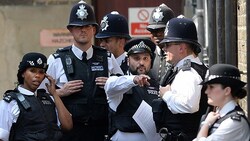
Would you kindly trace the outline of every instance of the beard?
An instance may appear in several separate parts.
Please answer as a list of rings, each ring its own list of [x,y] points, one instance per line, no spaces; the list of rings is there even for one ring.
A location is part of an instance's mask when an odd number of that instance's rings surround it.
[[[136,75],[144,74],[148,74],[149,70],[147,70],[145,66],[140,66],[134,69],[130,67],[129,70],[131,74]]]

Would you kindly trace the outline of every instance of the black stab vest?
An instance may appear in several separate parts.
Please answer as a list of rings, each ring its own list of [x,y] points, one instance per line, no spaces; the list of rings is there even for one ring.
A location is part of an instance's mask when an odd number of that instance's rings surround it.
[[[112,136],[117,130],[119,130],[125,132],[142,132],[142,131],[132,117],[140,105],[143,100],[149,104],[150,106],[152,103],[153,99],[157,99],[158,97],[159,86],[157,82],[156,82],[152,79],[150,79],[150,86],[146,87],[142,87],[136,86],[131,89],[126,93],[123,95],[123,99],[119,105],[118,106],[116,112],[110,109],[111,113],[110,111],[109,117],[110,121],[109,131]]]
[[[198,111],[194,113],[178,114],[173,114],[168,108],[165,102],[161,99],[154,100],[152,108],[153,108],[153,114],[157,129],[157,131],[164,127],[168,129],[168,131],[178,132],[180,133],[184,133],[186,137],[185,141],[187,141],[191,140],[196,137],[199,127],[201,116],[205,113],[208,106],[207,101],[207,96],[205,93],[205,87],[203,87],[201,91],[201,96],[200,100],[199,109]],[[201,77],[204,80],[205,76],[207,68],[205,65],[200,65],[191,62],[191,67],[195,69]],[[174,76],[170,75],[170,81],[168,80],[164,81],[170,84],[171,84],[174,79],[175,76]],[[164,84],[165,87],[168,84]],[[175,75],[179,72],[174,74]]]
[[[27,109],[26,110],[20,101],[17,97],[16,93],[22,94],[15,90],[16,91],[14,91],[9,91],[4,95],[6,96],[10,96],[17,101],[18,106],[20,110],[20,113],[16,123],[13,124],[10,133],[10,141],[59,141],[62,136],[61,130],[60,129],[57,124],[57,118],[55,109],[55,105],[53,101],[47,93],[38,93],[37,96],[31,95],[33,96],[23,95],[25,101],[31,106]]]
[[[81,80],[85,83],[81,91],[62,98],[63,102],[69,111],[72,115],[74,122],[78,121],[79,122],[88,122],[92,121],[92,123],[97,124],[101,124],[108,125],[108,106],[104,89],[100,88],[96,85],[95,79],[98,77],[108,77],[108,61],[107,57],[110,57],[105,49],[98,47],[93,46],[93,54],[92,58],[85,62],[77,58],[72,52],[71,47],[67,47],[63,49],[57,51],[57,52],[61,58],[62,62],[68,81],[75,80]],[[69,73],[67,72],[66,55],[69,55],[72,61],[72,65],[74,72]]]

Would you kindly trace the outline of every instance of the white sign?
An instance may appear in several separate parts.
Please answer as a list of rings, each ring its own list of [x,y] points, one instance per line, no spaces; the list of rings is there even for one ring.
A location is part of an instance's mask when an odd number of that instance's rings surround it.
[[[154,8],[155,7],[138,7],[134,8],[129,8],[128,15],[129,27],[130,35],[133,37],[149,37],[150,33],[146,28],[148,25],[149,20],[152,12]]]

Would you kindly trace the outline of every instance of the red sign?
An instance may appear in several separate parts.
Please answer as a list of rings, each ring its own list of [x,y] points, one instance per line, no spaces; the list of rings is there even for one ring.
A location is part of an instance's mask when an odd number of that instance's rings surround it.
[[[139,12],[137,14],[138,19],[142,21],[147,21],[149,17],[150,14],[149,14],[148,10],[144,9],[143,9],[139,10]]]
[[[155,7],[131,7],[128,12],[129,18],[129,32],[132,37],[148,37],[150,36],[150,32],[145,28],[149,25],[148,24],[150,17],[150,12],[151,14],[154,8]]]
[[[143,22],[139,23],[131,23],[131,35],[150,35],[150,33],[146,28],[148,24],[148,22]]]

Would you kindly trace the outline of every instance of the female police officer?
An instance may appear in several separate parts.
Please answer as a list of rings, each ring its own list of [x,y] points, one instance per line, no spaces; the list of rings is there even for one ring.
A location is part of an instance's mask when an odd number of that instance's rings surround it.
[[[55,83],[51,76],[45,74],[47,68],[46,57],[42,54],[32,52],[34,53],[28,53],[24,55],[22,61],[20,62],[17,77],[19,85],[15,90],[9,90],[5,93],[4,100],[0,101],[0,141],[42,141],[58,141],[62,135],[60,129],[58,125],[64,130],[70,130],[73,125],[71,116],[59,97],[55,89]],[[51,85],[47,85],[48,90],[53,97],[52,100],[49,94],[45,93],[45,90],[37,90],[37,89],[45,77],[49,80]]]
[[[245,89],[242,88],[247,84],[240,80],[240,75],[239,70],[235,67],[231,65],[227,64],[216,64],[210,67],[208,72],[207,72],[205,80],[201,83],[204,85],[207,85],[206,93],[208,97],[208,104],[216,107],[216,112],[210,112],[206,118],[201,124],[200,130],[195,141],[227,141],[231,140],[236,141],[249,141],[250,137],[250,131],[248,123],[243,111],[239,105],[238,105],[236,100],[244,98],[247,94]]]

